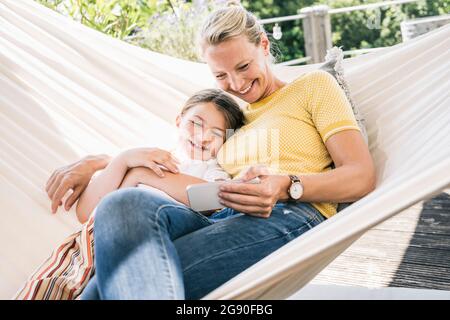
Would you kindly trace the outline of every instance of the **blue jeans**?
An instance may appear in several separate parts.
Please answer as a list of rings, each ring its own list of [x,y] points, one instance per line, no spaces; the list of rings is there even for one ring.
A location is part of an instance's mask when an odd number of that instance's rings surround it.
[[[277,203],[268,219],[249,216],[228,208],[219,211],[207,217],[171,199],[151,190],[138,188],[128,188],[113,192],[102,200],[97,209],[94,228],[96,275],[92,278],[82,294],[81,299],[199,299],[274,251],[325,220],[321,213],[308,203]]]

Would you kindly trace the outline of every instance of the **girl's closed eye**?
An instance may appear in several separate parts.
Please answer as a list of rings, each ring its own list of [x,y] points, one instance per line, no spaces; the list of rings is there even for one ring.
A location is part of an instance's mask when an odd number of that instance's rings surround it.
[[[248,63],[238,68],[240,71],[244,71],[247,70],[250,64],[251,63]]]
[[[222,131],[218,130],[212,130],[212,132],[215,136],[219,138],[224,139],[224,133]]]
[[[202,127],[203,125],[203,123],[199,121],[195,120],[190,120],[191,124],[197,127]]]

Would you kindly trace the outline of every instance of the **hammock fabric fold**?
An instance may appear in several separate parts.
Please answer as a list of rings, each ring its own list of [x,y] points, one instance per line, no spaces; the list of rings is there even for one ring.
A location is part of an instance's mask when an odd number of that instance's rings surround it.
[[[61,211],[54,217],[50,212],[50,204],[43,187],[53,169],[74,161],[87,154],[100,153],[114,154],[121,149],[139,145],[169,147],[175,142],[173,122],[182,103],[195,91],[216,85],[206,65],[177,59],[142,49],[111,38],[81,25],[29,0],[0,0],[0,201],[2,208],[0,231],[0,298],[10,298],[57,244],[78,227],[73,210],[68,214]],[[312,230],[284,246],[208,295],[205,299],[283,299],[296,292],[366,231],[416,202],[437,192],[450,184],[450,26],[446,26],[423,36],[395,46],[344,61],[343,65],[350,92],[366,123],[370,148],[377,170],[377,190]],[[297,67],[275,67],[276,74],[288,82],[306,72],[317,69],[317,64]]]

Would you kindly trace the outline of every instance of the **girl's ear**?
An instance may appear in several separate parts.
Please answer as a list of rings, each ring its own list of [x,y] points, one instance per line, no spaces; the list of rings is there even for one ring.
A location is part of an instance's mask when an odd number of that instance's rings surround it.
[[[261,36],[261,40],[260,42],[262,49],[263,47],[264,55],[267,56],[270,54],[270,42],[265,32],[262,32]]]
[[[176,127],[179,128],[181,121],[181,116],[179,115],[177,115],[176,120]]]

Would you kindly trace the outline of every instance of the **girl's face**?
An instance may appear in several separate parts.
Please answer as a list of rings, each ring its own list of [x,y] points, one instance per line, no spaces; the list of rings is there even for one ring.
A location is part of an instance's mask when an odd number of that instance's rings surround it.
[[[217,45],[203,47],[203,57],[209,66],[220,88],[229,93],[249,103],[252,103],[262,99],[269,95],[279,88],[281,82],[274,77],[267,59],[270,53],[270,43],[265,34],[262,34],[262,38],[260,44],[256,45],[250,42],[245,35],[229,39]]]
[[[182,148],[191,159],[201,160],[205,161],[216,157],[217,153],[225,140],[227,127],[225,117],[212,102],[207,103],[200,103],[188,109],[185,114],[177,117],[176,124],[179,129],[179,142]]]

